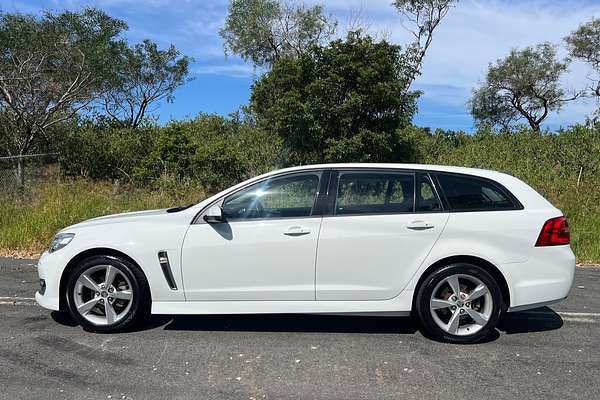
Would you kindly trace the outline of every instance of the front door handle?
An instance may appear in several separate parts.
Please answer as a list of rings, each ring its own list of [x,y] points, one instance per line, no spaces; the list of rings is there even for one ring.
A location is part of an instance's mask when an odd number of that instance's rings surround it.
[[[418,231],[431,229],[435,227],[433,225],[424,221],[414,221],[407,225],[407,229]]]
[[[284,232],[284,235],[291,236],[300,236],[308,234],[312,231],[308,228],[304,228],[299,226],[293,226],[288,229],[288,230]]]

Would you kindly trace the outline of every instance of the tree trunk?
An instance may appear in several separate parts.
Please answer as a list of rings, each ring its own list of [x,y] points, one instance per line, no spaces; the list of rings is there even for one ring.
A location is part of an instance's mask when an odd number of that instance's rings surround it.
[[[22,155],[17,156],[17,157],[15,169],[15,174],[17,189],[17,193],[18,193],[21,198],[24,192],[25,182],[25,176],[23,163],[23,159]]]
[[[540,132],[540,123],[535,121],[529,121],[531,127],[533,131],[538,132]]]

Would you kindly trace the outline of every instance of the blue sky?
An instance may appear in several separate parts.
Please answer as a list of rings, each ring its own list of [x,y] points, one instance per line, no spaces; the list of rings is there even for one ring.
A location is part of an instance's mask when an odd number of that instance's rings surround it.
[[[505,55],[514,47],[523,47],[545,41],[558,43],[581,23],[600,16],[600,0],[463,0],[451,12],[438,31],[424,64],[423,73],[415,83],[414,88],[424,91],[415,124],[436,128],[472,130],[473,123],[465,105],[474,86],[484,78],[488,64]],[[173,44],[184,53],[197,59],[191,68],[193,81],[177,90],[173,104],[161,104],[155,113],[163,123],[172,118],[192,117],[201,112],[227,114],[236,110],[248,101],[251,85],[261,72],[234,56],[225,57],[218,32],[226,16],[228,0],[3,0],[0,7],[5,12],[37,13],[43,10],[79,9],[85,6],[95,6],[116,17],[123,19],[129,24],[128,39],[133,43],[148,37],[163,46]],[[409,38],[389,0],[305,0],[308,4],[316,3],[323,4],[327,12],[337,17],[342,32],[352,26],[352,21],[358,20],[372,35],[401,44],[407,43]],[[594,110],[595,103],[590,100],[569,104],[558,114],[550,115],[545,126],[555,128],[581,121]],[[590,73],[589,67],[574,61],[563,81],[566,88],[580,88],[587,85]]]

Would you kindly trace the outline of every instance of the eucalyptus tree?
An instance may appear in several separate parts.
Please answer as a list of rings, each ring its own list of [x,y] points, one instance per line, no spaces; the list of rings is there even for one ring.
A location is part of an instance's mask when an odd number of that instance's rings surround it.
[[[458,3],[458,0],[394,0],[393,4],[402,18],[402,25],[413,37],[413,43],[406,49],[412,56],[411,76],[408,83],[409,87],[415,79],[420,75],[425,56],[432,43],[434,34],[451,9]]]
[[[118,126],[135,129],[139,126],[148,112],[154,111],[157,103],[162,100],[173,102],[175,90],[188,81],[189,65],[194,59],[183,55],[172,45],[166,49],[160,49],[157,44],[149,40],[144,41],[130,48],[126,48],[114,64],[114,79],[109,90],[103,93],[101,100],[103,110]]]
[[[600,19],[592,19],[591,21],[581,25],[578,29],[565,38],[570,55],[574,58],[589,64],[593,71],[589,78],[592,82],[592,86],[588,89],[598,100],[600,106]],[[600,117],[600,107],[596,112],[596,118]]]
[[[0,13],[0,118],[5,132],[0,143],[3,152],[9,155],[22,156],[52,127],[73,118],[79,111],[86,109],[110,84],[112,72],[111,61],[117,59],[126,44],[120,35],[128,27],[123,21],[112,18],[100,10],[89,8],[78,12],[65,11],[59,14],[47,12],[38,17],[24,14]],[[21,158],[17,158],[16,173],[18,181],[22,186],[23,178]]]
[[[507,57],[500,59],[494,64],[490,64],[485,80],[478,87],[474,89],[472,98],[469,103],[473,117],[479,123],[499,126],[507,128],[524,118],[534,131],[540,131],[540,126],[550,113],[559,111],[565,103],[577,99],[581,93],[566,94],[560,83],[561,76],[567,71],[569,61],[562,61],[558,59],[555,46],[549,43],[543,43],[533,47],[528,47],[522,50],[513,49]]]
[[[306,6],[300,2],[287,0],[231,0],[225,24],[219,33],[223,39],[226,51],[238,55],[246,61],[250,61],[256,65],[270,67],[278,60],[284,58],[297,58],[309,51],[313,46],[323,44],[329,41],[336,32],[337,22],[330,16],[325,15],[323,5]]]

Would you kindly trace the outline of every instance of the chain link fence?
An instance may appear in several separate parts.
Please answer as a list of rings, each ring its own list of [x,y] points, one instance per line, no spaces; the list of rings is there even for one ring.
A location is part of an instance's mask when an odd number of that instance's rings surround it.
[[[39,183],[58,173],[59,169],[57,153],[46,153],[44,154],[34,154],[19,156],[10,156],[0,157],[0,195],[6,196],[10,196],[26,192]]]

